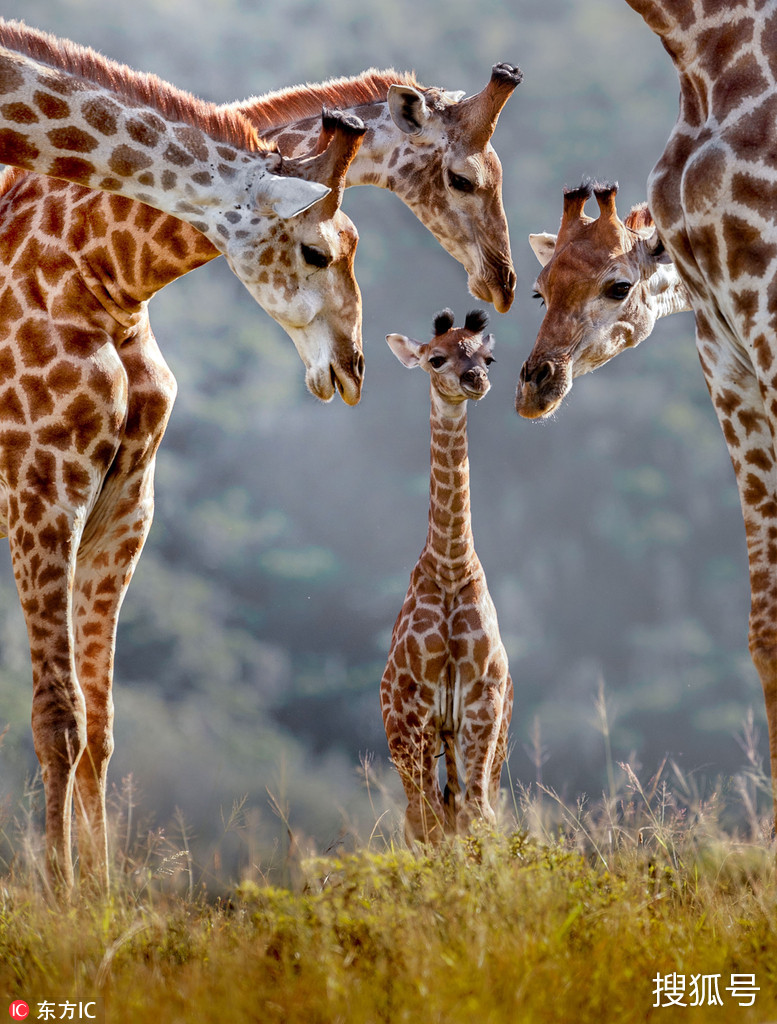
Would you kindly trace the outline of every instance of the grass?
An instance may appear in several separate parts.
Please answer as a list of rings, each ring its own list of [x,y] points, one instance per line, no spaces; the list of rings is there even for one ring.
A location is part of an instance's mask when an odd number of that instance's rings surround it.
[[[669,786],[666,766],[644,787],[628,765],[608,780],[613,791],[597,803],[570,806],[541,786],[519,791],[498,832],[477,831],[429,854],[408,851],[383,821],[353,851],[303,857],[292,848],[279,885],[253,866],[253,877],[209,895],[190,859],[181,822],[179,849],[164,845],[158,832],[150,845],[127,852],[126,839],[116,842],[114,880],[107,900],[55,907],[44,900],[39,879],[40,857],[27,818],[16,820],[17,857],[0,878],[0,1000],[26,999],[34,1020],[45,999],[59,1019],[66,1004],[87,1004],[107,1022],[303,1021],[310,1024],[538,1022],[777,1021],[777,879],[771,837],[756,814],[756,773],[738,779],[736,804],[750,815],[737,828],[722,828],[723,803],[715,792],[706,801],[676,769]],[[755,1001],[729,992],[732,975],[754,975]],[[713,975],[722,1005],[707,1005]],[[670,982],[681,1006],[668,1006]]]

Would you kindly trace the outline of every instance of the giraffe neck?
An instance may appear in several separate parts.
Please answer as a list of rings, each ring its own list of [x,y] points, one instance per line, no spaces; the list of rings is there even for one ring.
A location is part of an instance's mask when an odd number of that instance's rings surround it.
[[[239,207],[250,201],[255,181],[266,173],[267,152],[259,144],[252,129],[233,115],[208,116],[206,132],[200,125],[208,106],[167,86],[176,103],[163,94],[158,105],[141,101],[153,98],[154,88],[141,90],[131,71],[112,88],[53,63],[60,59],[66,66],[70,59],[67,47],[46,49],[38,60],[35,44],[41,41],[34,32],[18,34],[6,24],[0,24],[0,91],[3,119],[0,131],[0,161],[140,201],[183,220],[204,233],[219,250],[223,252],[237,220],[248,216]],[[23,51],[28,45],[34,56]]]
[[[471,523],[468,451],[467,434],[467,402],[453,404],[443,399],[431,388],[431,458],[429,524],[427,539],[420,561],[426,573],[445,587],[458,587],[469,580],[479,564],[475,551]]]
[[[646,23],[661,39],[681,74],[696,67],[701,71],[702,84],[705,79],[717,80],[738,55],[738,50],[752,42],[758,23],[762,23],[775,9],[775,0],[763,0],[760,4],[746,3],[738,6],[730,3],[711,4],[706,0],[625,0],[642,17]]]

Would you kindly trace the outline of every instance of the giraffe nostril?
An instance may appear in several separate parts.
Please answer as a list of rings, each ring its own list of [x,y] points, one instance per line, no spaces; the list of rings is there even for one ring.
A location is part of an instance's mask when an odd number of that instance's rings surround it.
[[[550,361],[544,361],[538,368],[533,375],[533,382],[538,389],[542,387],[555,375],[555,364]]]
[[[365,361],[362,353],[358,352],[354,357],[353,362],[353,372],[357,380],[362,380],[364,376],[365,366]]]

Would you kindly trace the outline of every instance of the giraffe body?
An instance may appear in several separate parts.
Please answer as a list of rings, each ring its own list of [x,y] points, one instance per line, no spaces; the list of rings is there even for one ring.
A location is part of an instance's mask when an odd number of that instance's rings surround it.
[[[431,377],[431,457],[429,529],[425,546],[413,570],[404,603],[394,626],[389,657],[380,687],[382,714],[392,760],[398,769],[408,802],[405,820],[406,841],[439,842],[445,834],[465,831],[472,819],[494,820],[493,809],[506,752],[513,693],[505,649],[501,641],[496,613],[474,545],[471,528],[466,400],[478,400],[488,392],[487,366],[492,360],[493,337],[483,337],[486,317],[476,312],[468,315],[465,328],[453,329],[453,316],[446,310],[435,321],[436,336],[426,345],[398,335],[387,336],[391,348],[406,366],[421,366]],[[438,782],[437,757],[444,753],[447,782],[443,793]]]
[[[745,0],[734,5],[718,0],[627,0],[661,39],[674,62],[681,83],[678,120],[648,182],[648,205],[657,230],[648,247],[654,260],[668,259],[683,285],[677,308],[693,308],[701,365],[734,467],[746,531],[751,585],[749,648],[763,687],[768,725],[772,782],[777,782],[777,447],[777,206],[774,201],[777,89],[777,1]],[[557,406],[565,391],[556,368],[565,366],[570,382],[587,342],[562,336],[561,331],[543,331],[522,372],[515,405],[522,414],[541,415]],[[561,284],[554,290],[565,314],[594,328],[602,322],[578,273],[572,273],[570,250],[580,245],[580,232],[562,247],[563,222],[556,247],[538,280],[544,296],[551,278],[565,265],[566,301]],[[624,295],[610,294],[611,315],[632,329],[645,308],[637,287],[640,241],[621,257],[616,275],[612,252],[599,245],[597,281],[620,279],[630,285]],[[617,220],[613,201],[602,208],[603,236],[610,233]],[[590,342],[597,332],[592,328],[585,335]]]

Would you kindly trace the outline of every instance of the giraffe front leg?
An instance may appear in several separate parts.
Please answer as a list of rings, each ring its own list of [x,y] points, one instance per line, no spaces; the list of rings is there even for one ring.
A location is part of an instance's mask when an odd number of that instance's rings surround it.
[[[46,874],[50,889],[66,895],[73,885],[71,826],[75,772],[86,743],[86,709],[75,667],[71,611],[71,598],[77,534],[73,519],[54,506],[43,512],[43,500],[33,502],[31,492],[24,492],[28,510],[34,507],[36,515],[19,516],[19,499],[12,495],[9,501],[9,542],[14,574],[29,636],[33,679],[32,726],[34,745],[41,769],[46,805]]]
[[[392,761],[399,774],[408,803],[405,815],[404,832],[406,843],[411,846],[418,842],[436,845],[442,841],[445,831],[445,809],[437,775],[437,756],[440,746],[440,737],[432,714],[433,702],[419,699],[419,688],[422,695],[429,687],[420,686],[410,677],[394,670],[390,664],[381,681],[381,703],[385,730]]]
[[[773,411],[773,368],[765,374],[770,380],[761,382],[755,368],[745,369],[739,353],[731,354],[724,339],[714,340],[704,317],[697,317],[697,344],[710,393],[733,463],[746,532],[751,594],[749,625],[749,649],[763,689],[769,738],[770,762],[774,814],[777,821],[777,456],[774,439],[777,434],[777,416]]]

